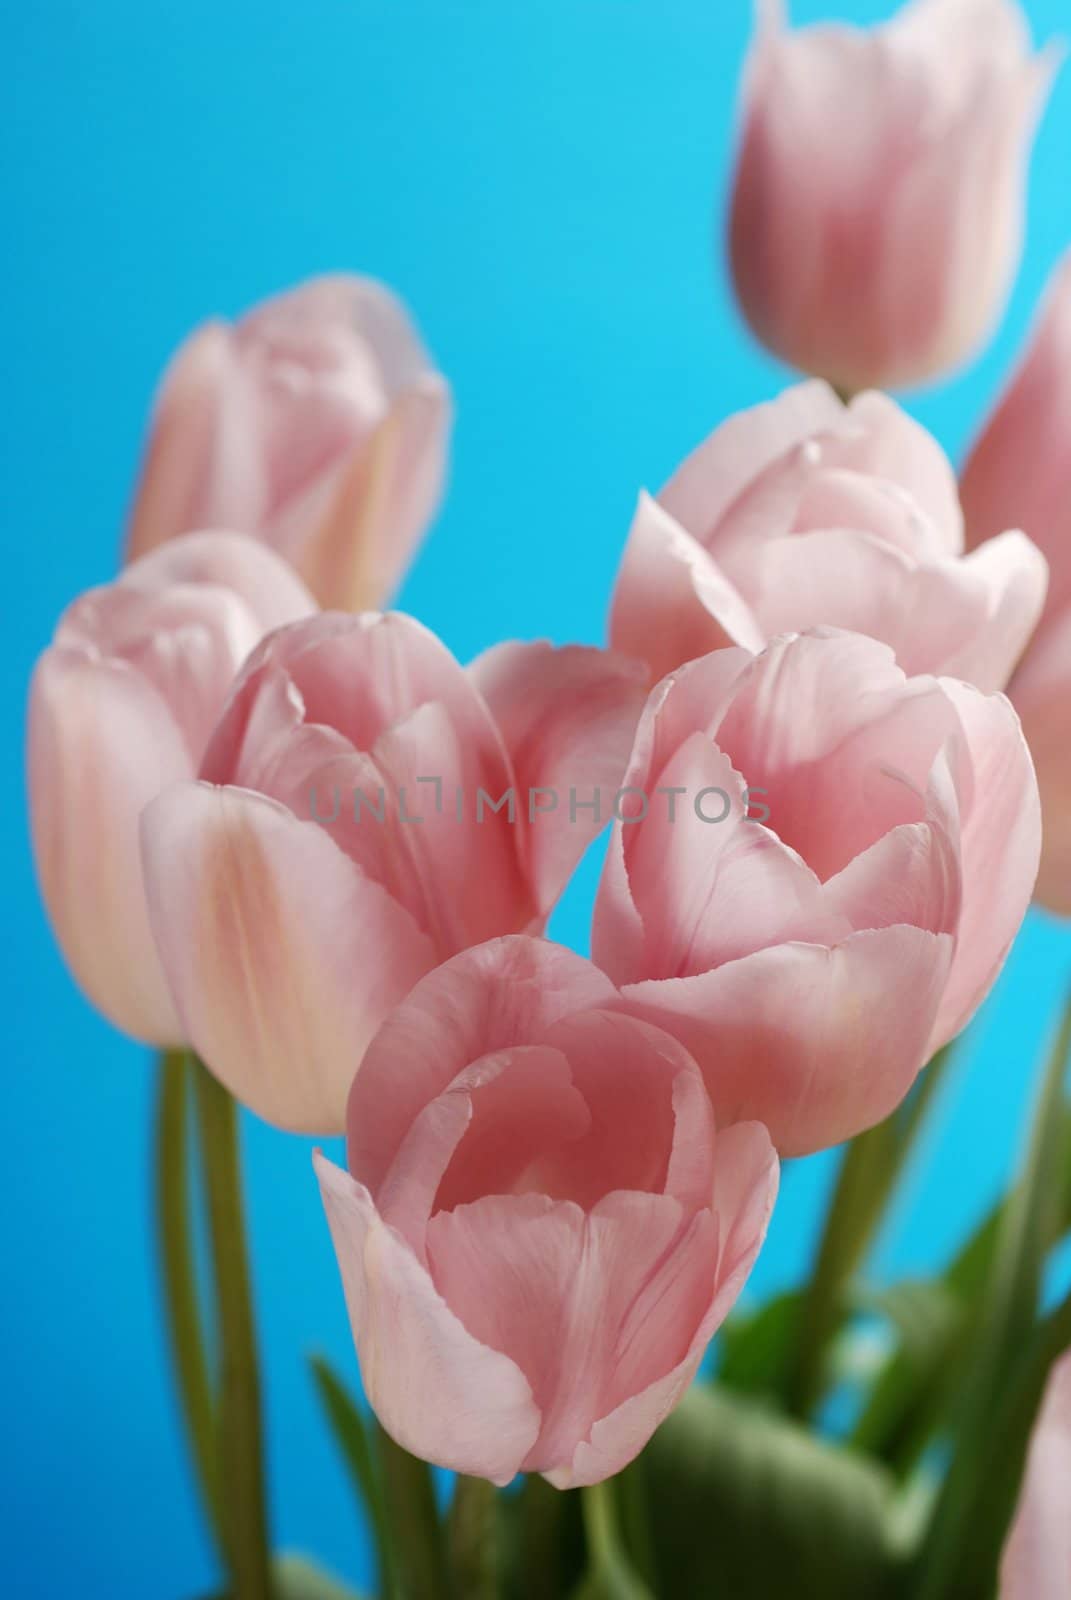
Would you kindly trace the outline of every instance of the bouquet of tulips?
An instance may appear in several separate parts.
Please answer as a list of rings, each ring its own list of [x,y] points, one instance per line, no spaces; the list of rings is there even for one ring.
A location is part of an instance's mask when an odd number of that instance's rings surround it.
[[[808,379],[716,428],[654,497],[641,493],[611,598],[608,649],[509,640],[465,666],[415,618],[381,610],[440,501],[450,426],[450,396],[399,300],[375,281],[341,276],[310,281],[230,323],[208,322],[177,353],[159,389],[120,577],[75,599],[35,670],[30,699],[30,802],[40,886],[73,976],[116,1027],[160,1049],[156,1189],[167,1329],[195,1474],[231,1600],[327,1600],[350,1592],[308,1560],[278,1555],[269,1528],[250,1261],[243,1220],[238,1104],[286,1131],[346,1138],[345,1165],[314,1155],[361,1375],[314,1363],[314,1380],[371,1530],[384,1600],[638,1600],[659,1597],[1068,1600],[1071,1595],[1071,1302],[1050,1295],[1046,1264],[1071,1227],[1070,1013],[1055,1034],[1012,1186],[937,1279],[875,1289],[860,1274],[959,1036],[996,980],[1031,899],[1071,914],[1071,263],[1060,271],[1026,357],[958,479],[938,442],[882,391],[936,377],[974,351],[1000,309],[1017,261],[1026,152],[1053,73],[1053,53],[1034,54],[1015,0],[915,0],[881,28],[790,30],[776,3],[761,4],[746,80],[729,237],[738,299],[757,336]],[[780,1163],[845,1144],[811,1276],[765,1304],[737,1306],[776,1201]],[[544,937],[547,920],[583,853],[607,829],[588,958]]]

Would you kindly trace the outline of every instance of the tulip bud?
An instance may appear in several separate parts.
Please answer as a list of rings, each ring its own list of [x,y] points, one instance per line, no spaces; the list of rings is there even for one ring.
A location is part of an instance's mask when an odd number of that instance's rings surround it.
[[[263,539],[295,567],[323,606],[354,610],[381,603],[396,586],[439,503],[443,482],[450,407],[447,384],[432,366],[402,305],[385,287],[369,279],[341,276],[316,279],[261,304],[232,325],[216,321],[203,326],[180,348],[167,371],[158,398],[130,526],[131,557],[193,527],[232,527]]]
[[[1033,131],[1054,72],[1054,52],[1032,55],[1025,20],[1014,0],[913,0],[890,22],[869,31],[832,24],[786,32],[779,0],[760,0],[758,32],[747,73],[741,148],[731,215],[731,264],[741,306],[760,341],[789,364],[852,392],[918,383],[949,371],[975,351],[1003,308],[1021,253],[1024,169]]]
[[[353,1075],[376,1027],[423,973],[457,952],[500,933],[539,930],[600,822],[608,820],[644,694],[636,664],[596,649],[505,644],[464,670],[430,631],[401,613],[325,614],[274,632],[247,662],[201,766],[200,781],[173,785],[142,816],[144,862],[154,931],[186,1033],[206,1063],[235,1095],[267,1120],[295,1131],[338,1132]],[[594,813],[570,814],[570,786],[589,794],[612,785]],[[554,807],[530,804],[539,788],[555,797]]]
[[[141,1039],[164,1045],[184,1041],[149,928],[140,860],[138,820],[142,807],[170,783],[195,774],[238,667],[265,632],[314,609],[310,595],[284,562],[256,542],[234,533],[189,534],[133,562],[116,583],[88,591],[67,610],[34,672],[30,698],[28,771],[33,842],[42,893],[63,952],[84,992],[118,1027]]]
[[[743,1117],[764,1122],[782,1155],[802,1155],[853,1136],[893,1112],[930,1055],[964,1026],[994,981],[1026,911],[1037,872],[1041,816],[1030,757],[1009,701],[952,679],[904,676],[887,647],[857,634],[820,629],[775,640],[759,655],[726,647],[689,663],[654,688],[640,722],[625,783],[652,798],[646,818],[615,824],[596,906],[592,956],[619,986],[629,1010],[680,1038],[702,1068],[720,1127]]]
[[[961,487],[969,545],[981,545],[1003,516],[1013,516],[1047,555],[1050,571],[1049,597],[1037,631],[1008,688],[1019,715],[1036,765],[1043,806],[1044,830],[1037,898],[1051,909],[1071,916],[1071,255],[1057,273],[1046,306],[1022,364],[975,445],[963,473]]]
[[[1037,622],[1046,594],[1045,558],[1015,526],[993,525],[994,537],[964,558],[963,524],[953,468],[935,439],[885,395],[868,391],[844,406],[825,383],[811,381],[727,420],[685,460],[654,501],[642,494],[617,580],[611,619],[613,647],[645,659],[654,678],[727,643],[756,650],[780,633],[825,625],[863,633],[891,645],[903,670],[962,678],[986,690],[1003,689]]]
[[[737,1298],[764,1237],[777,1186],[777,1161],[765,1129],[754,1122],[716,1131],[698,1068],[681,1046],[654,1027],[612,1011],[616,990],[588,961],[543,940],[506,938],[469,950],[425,977],[384,1024],[370,1047],[348,1103],[348,1174],[317,1155],[316,1163],[369,1400],[388,1432],[405,1448],[433,1462],[504,1484],[519,1471],[540,1472],[559,1488],[590,1484],[615,1474],[634,1457],[689,1385],[710,1338]]]

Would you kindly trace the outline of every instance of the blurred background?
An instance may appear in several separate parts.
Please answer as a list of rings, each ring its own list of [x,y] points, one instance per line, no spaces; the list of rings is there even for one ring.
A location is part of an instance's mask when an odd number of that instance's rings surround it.
[[[4,631],[0,688],[15,755],[0,801],[5,897],[0,993],[7,1022],[1,1202],[5,1219],[0,1368],[6,1375],[0,1489],[4,1592],[18,1599],[178,1600],[209,1591],[215,1576],[195,1505],[163,1354],[149,1204],[152,1059],[93,1014],[66,976],[38,903],[28,845],[21,757],[27,676],[61,609],[82,588],[114,574],[152,386],[174,346],[206,314],[232,314],[314,272],[349,269],[381,276],[403,294],[456,393],[457,423],[449,500],[400,598],[465,659],[503,636],[602,641],[609,589],[639,487],[657,488],[682,456],[726,413],[767,397],[789,379],[751,340],[734,310],[720,247],[739,75],[752,18],[746,0],[183,0],[183,5],[46,0],[5,9],[2,206]],[[306,1378],[306,1354],[324,1350],[354,1383],[357,1371],[306,1143],[247,1120],[245,1136],[278,1543],[312,1551],[346,1578],[372,1586],[368,1545]],[[1004,1180],[1018,1145],[1025,1095],[1071,973],[1071,930],[1032,912],[999,987],[972,1029],[877,1253],[882,1276],[920,1273],[939,1265]],[[1016,354],[1049,270],[1070,242],[1071,73],[1064,71],[1040,134],[1032,176],[1028,249],[1008,315],[987,354],[956,381],[907,401],[957,459]],[[750,1292],[759,1297],[802,1276],[836,1155],[794,1164]],[[583,950],[598,861],[587,861],[551,929]],[[832,14],[865,23],[890,12],[884,0],[793,0],[796,22]],[[1067,24],[1066,0],[1026,0],[1038,39]]]

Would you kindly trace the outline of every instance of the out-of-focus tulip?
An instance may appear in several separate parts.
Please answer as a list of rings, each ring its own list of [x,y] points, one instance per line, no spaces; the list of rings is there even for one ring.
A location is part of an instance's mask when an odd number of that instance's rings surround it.
[[[851,392],[919,382],[945,372],[972,353],[1001,311],[1020,257],[1026,164],[1034,129],[1054,71],[1054,52],[1032,55],[1027,24],[1015,0],[914,0],[891,21],[870,31],[830,24],[787,32],[781,0],[758,0],[758,31],[747,73],[742,140],[730,228],[733,275],[742,307],[759,339],[787,362]]]
[[[626,805],[633,820],[615,825],[595,913],[593,957],[623,989],[628,1008],[678,1036],[703,1069],[720,1128],[744,1117],[763,1121],[782,1154],[801,1154],[842,1140],[881,1120],[903,1099],[926,1055],[960,1030],[990,988],[1026,909],[1037,869],[1040,828],[1037,789],[1028,752],[1010,703],[951,679],[905,678],[887,647],[859,635],[823,630],[776,640],[759,656],[726,648],[690,663],[655,687],[639,726],[625,784],[638,790]]]
[[[826,384],[812,381],[728,420],[684,462],[655,501],[642,495],[618,578],[610,620],[613,646],[646,659],[655,678],[708,651],[733,643],[755,650],[780,632],[827,625],[867,634],[891,645],[908,674],[932,672],[962,678],[987,691],[1003,688],[1042,611],[1047,564],[1023,533],[1003,530],[966,558],[954,471],[934,437],[878,392],[863,393],[846,408]]]
[[[399,299],[375,280],[338,276],[316,279],[259,305],[233,325],[213,321],[198,329],[177,352],[162,382],[131,522],[130,551],[133,556],[193,527],[232,527],[261,537],[296,567],[322,605],[352,610],[382,602],[397,584],[441,498],[450,412],[448,385],[434,369]]]
[[[300,1131],[335,1132],[343,1126],[346,1095],[369,1038],[420,976],[456,952],[501,933],[539,930],[582,852],[611,811],[643,699],[642,668],[597,649],[505,644],[464,670],[434,636],[406,615],[321,615],[273,634],[249,659],[201,767],[201,782],[174,785],[148,808],[143,819],[144,860],[154,931],[181,1018],[200,1055],[233,1093],[269,1121]]]
[[[1068,1514],[1071,1488],[1071,1352],[1066,1353],[1053,1368],[1032,1437],[1020,1499],[1003,1557],[1000,1578],[1000,1600],[1066,1600],[1071,1591],[1071,1519]]]
[[[1001,517],[1011,514],[1048,557],[1051,576],[1048,600],[1038,631],[1008,691],[1019,713],[1035,761],[1043,802],[1044,830],[1038,898],[1053,910],[1071,916],[1071,255],[1062,264],[1024,361],[974,448],[963,473],[961,489],[969,544],[975,546],[987,539]]]
[[[113,584],[91,590],[69,607],[35,669],[30,693],[28,771],[33,842],[43,897],[66,959],[87,996],[115,1025],[141,1039],[165,1045],[183,1038],[150,933],[140,862],[138,818],[142,807],[171,782],[194,775],[238,668],[266,631],[314,610],[312,598],[287,565],[254,540],[228,533],[193,533],[139,559]]]
[[[776,1190],[778,1164],[765,1128],[751,1122],[717,1133],[698,1068],[683,1048],[660,1030],[609,1009],[618,999],[612,984],[586,960],[542,940],[506,938],[467,951],[423,979],[376,1035],[354,1084],[348,1111],[348,1175],[318,1155],[316,1161],[370,1404],[398,1443],[428,1460],[504,1484],[519,1470],[541,1472],[559,1487],[594,1483],[620,1470],[639,1451],[691,1381],[708,1340],[738,1295],[763,1239]]]

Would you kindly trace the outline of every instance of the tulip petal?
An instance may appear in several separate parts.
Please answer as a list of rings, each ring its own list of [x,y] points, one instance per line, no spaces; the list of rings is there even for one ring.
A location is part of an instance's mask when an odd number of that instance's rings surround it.
[[[716,1153],[714,1209],[719,1246],[716,1288],[684,1359],[641,1392],[635,1393],[594,1424],[589,1439],[578,1446],[569,1469],[546,1474],[559,1489],[596,1483],[620,1470],[639,1452],[691,1383],[709,1341],[738,1297],[765,1237],[778,1186],[778,1161],[765,1128],[755,1123],[741,1123],[718,1134]]]
[[[985,608],[983,617],[960,651],[951,657],[941,669],[944,675],[964,679],[985,692],[1003,689],[1031,639],[1043,610],[1048,583],[1048,565],[1038,548],[1021,532],[1007,531],[979,546],[962,563],[959,570],[979,594]]]
[[[43,897],[67,960],[86,995],[118,1027],[140,1039],[161,1045],[182,1043],[183,1034],[151,937],[138,844],[138,814],[163,786],[190,775],[190,760],[179,729],[152,684],[130,667],[61,644],[45,652],[35,670],[30,696],[28,775],[35,856]]]
[[[339,483],[325,512],[302,543],[294,545],[294,559],[311,590],[324,605],[356,611],[379,604],[391,593],[412,557],[414,548],[438,508],[444,478],[451,407],[449,388],[439,376],[427,372],[409,392],[399,395]]]
[[[167,369],[156,400],[154,414],[130,521],[127,558],[130,562],[173,537],[205,525],[207,510],[204,492],[205,461],[211,455],[213,436],[221,410],[220,397],[228,382],[233,358],[229,331],[223,323],[207,322],[183,345]]]
[[[143,860],[153,931],[187,1036],[215,1074],[235,1095],[265,1119],[294,1131],[337,1132],[344,1126],[347,1093],[364,1051],[382,1018],[435,961],[434,949],[404,909],[353,865],[318,824],[299,821],[277,803],[245,791],[198,783],[174,785],[146,807],[142,822]]]
[[[340,1267],[366,1395],[387,1431],[403,1448],[441,1465],[504,1485],[514,1476],[538,1435],[541,1420],[528,1383],[514,1361],[474,1339],[437,1291],[431,1279],[404,1242],[378,1218],[367,1191],[317,1152],[314,1161]]]
[[[1000,1573],[1000,1600],[1064,1600],[1071,1590],[1071,1523],[1068,1518],[1067,1490],[1071,1479],[1071,1350],[1052,1369],[1032,1436],[1019,1502],[1003,1555]]]
[[[467,950],[428,974],[387,1018],[367,1053],[353,1086],[347,1116],[349,1169],[376,1195],[397,1155],[407,1131],[423,1106],[440,1095],[467,1066],[487,1055],[544,1039],[552,1023],[573,1012],[611,1004],[617,995],[611,982],[587,961],[564,948],[542,940],[510,936]]]
[[[800,943],[774,946],[700,975],[630,984],[621,991],[621,1007],[676,1036],[700,1064],[719,1129],[752,1118],[765,1124],[782,1156],[802,1155],[849,1138],[880,1121],[902,1101],[924,1061],[951,962],[953,939],[912,927],[896,926],[852,935],[832,949]]]
[[[517,781],[519,805],[524,809],[530,874],[538,907],[545,915],[552,907],[589,842],[608,820],[626,767],[645,692],[645,677],[637,662],[615,653],[579,646],[558,648],[541,641],[529,644],[506,643],[488,651],[469,666],[470,678],[485,700],[504,739]],[[547,810],[531,799],[536,789],[551,790],[557,801]],[[598,812],[579,809],[598,795]]]
[[[645,661],[655,681],[684,662],[726,645],[740,645],[752,650],[760,650],[765,638],[747,603],[703,547],[656,501],[642,493],[615,584],[609,632],[614,648]]]
[[[168,541],[127,566],[118,581],[120,588],[157,593],[172,585],[212,586],[230,590],[244,601],[257,621],[258,636],[313,612],[316,606],[311,594],[290,566],[261,542],[245,534],[223,531],[192,532]]]
[[[852,930],[846,919],[829,910],[818,879],[798,855],[765,827],[747,819],[748,792],[729,760],[703,733],[686,738],[657,780],[658,792],[678,790],[678,802],[672,822],[667,808],[638,826],[623,825],[625,859],[633,899],[643,921],[645,940],[637,971],[613,973],[618,983],[638,977],[677,978],[732,960],[770,944],[796,938],[831,944]]]
[[[1015,711],[1003,695],[986,695],[956,680],[943,679],[940,686],[959,715],[964,737],[954,742],[952,750],[953,773],[960,802],[963,893],[961,924],[963,930],[935,1029],[933,1049],[955,1036],[976,1011],[998,975],[1028,907],[1038,873],[1042,837],[1039,794],[1032,761]]]
[[[1036,892],[1041,903],[1064,916],[1071,915],[1071,740],[1068,736],[1067,709],[1071,695],[1071,612],[1045,628],[1013,681],[1012,694],[1036,768],[1042,798],[1044,819],[1041,866]]]
[[[844,409],[829,385],[814,380],[788,389],[775,399],[733,417],[716,430],[684,462],[657,497],[660,504],[672,518],[709,549],[710,534],[733,505],[767,469],[820,434],[844,427]]]

